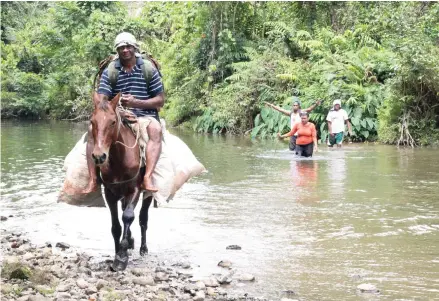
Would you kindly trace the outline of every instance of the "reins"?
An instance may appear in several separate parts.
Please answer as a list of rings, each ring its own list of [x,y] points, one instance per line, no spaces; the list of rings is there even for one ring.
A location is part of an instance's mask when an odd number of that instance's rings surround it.
[[[102,181],[104,185],[115,185],[128,183],[136,179],[139,175],[142,163],[142,159],[140,157],[139,163],[139,167],[135,176],[127,180],[122,181],[118,181],[110,183],[104,181],[103,178],[101,170],[100,172],[100,176]],[[118,124],[117,133],[119,137],[122,120],[120,115],[120,111],[125,111],[125,109],[119,103],[118,107],[116,109],[116,115],[118,120]],[[130,147],[123,143],[117,140],[116,140],[115,144],[119,143],[120,144],[127,148],[132,149],[137,146],[138,140],[139,140],[139,136],[140,128],[137,129],[136,137],[134,145]]]

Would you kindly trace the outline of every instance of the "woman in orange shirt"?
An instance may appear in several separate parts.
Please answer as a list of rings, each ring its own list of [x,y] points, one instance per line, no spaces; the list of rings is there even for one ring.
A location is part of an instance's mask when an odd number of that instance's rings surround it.
[[[286,138],[291,136],[297,133],[298,135],[296,142],[296,154],[305,157],[312,157],[313,151],[317,152],[317,138],[315,125],[309,121],[308,113],[302,111],[300,114],[301,119],[301,123],[296,123],[293,127],[290,132],[282,135],[278,132],[278,138]]]

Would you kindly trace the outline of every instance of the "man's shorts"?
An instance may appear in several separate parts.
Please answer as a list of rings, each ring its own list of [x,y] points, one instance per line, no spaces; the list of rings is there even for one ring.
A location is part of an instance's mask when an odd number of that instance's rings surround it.
[[[333,146],[335,144],[342,144],[343,140],[344,134],[343,132],[338,132],[340,133],[335,133],[334,136],[329,135],[329,146]]]
[[[294,151],[296,147],[296,141],[297,137],[298,136],[294,135],[290,137],[289,145],[289,149],[290,151]]]

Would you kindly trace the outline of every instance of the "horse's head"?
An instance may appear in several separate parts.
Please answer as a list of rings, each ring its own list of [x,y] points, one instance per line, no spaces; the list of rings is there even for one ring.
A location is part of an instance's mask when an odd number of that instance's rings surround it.
[[[117,140],[118,132],[118,117],[116,112],[116,108],[120,98],[120,94],[117,95],[110,101],[103,100],[100,95],[95,92],[93,95],[94,109],[91,119],[93,142],[94,140],[94,148],[92,153],[92,157],[96,165],[100,165],[106,163],[108,159],[110,146]]]

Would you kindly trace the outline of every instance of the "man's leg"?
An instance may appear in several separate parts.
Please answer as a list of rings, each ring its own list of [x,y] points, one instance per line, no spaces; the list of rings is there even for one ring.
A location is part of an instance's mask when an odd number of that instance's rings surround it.
[[[329,134],[328,137],[328,147],[333,147],[335,143],[336,140],[335,135],[337,134]]]
[[[296,147],[296,142],[297,136],[294,135],[290,137],[289,147],[290,151],[294,151]]]
[[[335,138],[337,145],[337,146],[339,149],[342,145],[344,135],[343,132],[341,132],[336,134],[335,133]]]
[[[161,147],[162,131],[160,123],[156,119],[152,119],[147,128],[147,132],[149,139],[146,148],[146,170],[143,182],[143,186],[142,188],[149,191],[154,192],[159,191],[154,185],[152,179],[152,175],[161,152]]]
[[[89,183],[88,185],[82,193],[87,194],[96,191],[98,187],[97,182],[97,168],[93,161],[92,156],[93,149],[94,147],[94,143],[92,135],[92,127],[90,124],[88,131],[88,137],[86,149],[86,157],[88,170],[90,179],[89,178]]]

